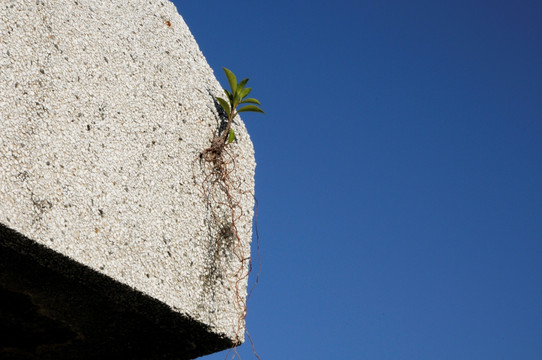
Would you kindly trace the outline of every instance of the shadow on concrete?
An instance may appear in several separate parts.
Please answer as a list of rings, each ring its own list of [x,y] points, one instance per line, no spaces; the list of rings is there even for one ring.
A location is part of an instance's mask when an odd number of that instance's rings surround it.
[[[100,359],[104,358],[147,359],[191,359],[232,347],[231,340],[214,333],[205,325],[173,311],[165,304],[48,248],[0,224],[0,333],[7,334],[0,337],[0,359]]]

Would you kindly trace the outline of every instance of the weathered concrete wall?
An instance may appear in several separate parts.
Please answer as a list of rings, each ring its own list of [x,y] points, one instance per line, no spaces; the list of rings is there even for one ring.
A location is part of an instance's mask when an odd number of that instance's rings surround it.
[[[166,0],[3,0],[0,4],[0,223],[36,243],[167,305],[172,311],[207,326],[214,333],[234,341],[243,334],[243,303],[246,293],[246,278],[236,287],[236,278],[246,275],[247,263],[238,259],[249,253],[253,207],[254,153],[249,137],[241,120],[234,125],[238,141],[230,145],[231,173],[228,180],[233,202],[237,246],[221,238],[223,224],[217,218],[231,222],[231,202],[224,201],[221,182],[214,177],[211,166],[200,159],[201,152],[207,147],[223,121],[213,97],[222,93],[221,88],[183,20],[172,3]],[[17,250],[21,244],[4,235],[0,245]]]

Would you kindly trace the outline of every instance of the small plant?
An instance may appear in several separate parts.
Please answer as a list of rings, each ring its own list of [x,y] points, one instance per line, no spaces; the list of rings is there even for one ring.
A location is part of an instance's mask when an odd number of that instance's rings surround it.
[[[235,304],[240,313],[238,320],[236,338],[231,349],[238,358],[236,348],[240,343],[241,334],[247,311],[246,304],[240,289],[241,283],[248,275],[252,268],[250,256],[243,248],[241,236],[238,231],[237,223],[242,217],[245,209],[241,209],[240,197],[249,196],[254,196],[251,191],[242,190],[239,185],[234,182],[235,162],[236,156],[227,146],[236,140],[236,135],[232,127],[233,121],[240,112],[255,112],[264,113],[258,100],[254,98],[248,98],[252,88],[245,87],[250,79],[246,78],[238,82],[234,73],[227,68],[223,68],[231,90],[224,89],[226,98],[216,97],[216,100],[223,109],[228,118],[225,127],[221,126],[211,141],[211,145],[201,153],[200,158],[212,165],[203,182],[202,187],[203,195],[207,202],[210,213],[211,228],[214,229],[217,267],[224,274],[230,272],[228,279],[235,295]],[[226,251],[234,256],[240,265],[237,269],[232,269],[233,273],[227,269],[227,264],[221,260]],[[252,345],[255,356],[260,359],[254,349],[254,345],[250,336],[245,328],[246,334]],[[222,205],[226,205],[226,211],[224,214]],[[244,272],[248,264],[248,273]]]
[[[237,83],[237,79],[233,72],[228,69],[223,67],[225,73],[231,89],[230,91],[224,89],[229,101],[217,96],[217,100],[224,109],[228,117],[228,121],[227,126],[222,136],[225,143],[232,143],[235,139],[235,133],[231,128],[232,122],[236,115],[241,112],[256,112],[265,113],[258,105],[261,105],[257,99],[253,98],[246,98],[250,93],[252,89],[245,87],[249,79],[245,78],[241,82]],[[249,104],[242,107],[238,108],[241,104]]]
[[[227,100],[217,96],[216,99],[223,109],[228,117],[226,128],[218,135],[214,138],[210,147],[203,152],[205,159],[216,164],[220,161],[223,151],[226,145],[235,141],[236,137],[235,133],[232,127],[233,120],[240,112],[254,112],[265,113],[260,107],[260,102],[254,98],[247,98],[252,89],[245,87],[249,79],[246,78],[238,82],[234,73],[228,69],[223,67],[225,73],[231,90],[223,89],[227,96]]]
[[[211,141],[211,145],[200,153],[200,158],[211,167],[204,166],[204,179],[202,185],[202,193],[207,202],[210,218],[210,227],[215,239],[214,247],[216,251],[216,264],[212,265],[223,274],[230,273],[228,280],[234,292],[236,306],[240,313],[236,336],[232,350],[238,358],[236,348],[239,344],[244,321],[247,313],[246,304],[240,289],[241,283],[248,275],[252,268],[250,253],[246,254],[243,245],[236,223],[244,216],[245,209],[241,209],[241,197],[250,196],[254,197],[252,191],[243,190],[235,181],[235,160],[237,156],[226,146],[236,140],[236,135],[232,127],[233,121],[240,112],[255,112],[264,113],[260,106],[260,102],[254,98],[247,98],[252,89],[247,87],[248,77],[238,82],[236,76],[228,68],[223,68],[230,86],[230,90],[223,88],[227,98],[215,97],[227,116],[227,122],[225,126],[221,125]],[[228,253],[235,257],[239,264],[238,269],[227,269],[227,263],[221,260]],[[254,345],[250,336],[245,328],[246,334],[252,345],[255,356],[260,359],[254,349]],[[248,264],[248,273],[244,272]]]

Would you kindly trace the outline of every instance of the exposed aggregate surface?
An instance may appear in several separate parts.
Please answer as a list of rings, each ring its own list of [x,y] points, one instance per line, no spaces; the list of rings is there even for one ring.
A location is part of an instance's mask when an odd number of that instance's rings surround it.
[[[209,231],[209,205],[201,191],[206,176],[198,157],[217,132],[220,119],[213,97],[222,93],[222,89],[175,6],[168,0],[3,0],[0,4],[0,222],[31,239],[157,299],[179,312],[208,325],[215,331],[234,339],[239,315],[234,292],[226,281],[209,284],[209,272],[215,270],[212,235]],[[245,194],[239,198],[244,213],[237,226],[246,251],[250,245],[253,202],[252,195],[255,163],[252,145],[242,121],[236,121],[235,130],[239,141],[231,145],[231,151],[237,154],[234,177]]]

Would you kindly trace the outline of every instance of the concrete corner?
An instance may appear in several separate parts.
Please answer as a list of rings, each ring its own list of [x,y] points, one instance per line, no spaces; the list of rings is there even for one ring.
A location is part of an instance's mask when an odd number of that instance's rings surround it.
[[[0,75],[0,283],[1,300],[0,329],[12,334],[0,341],[0,355],[14,358],[67,359],[108,357],[189,359],[221,350],[243,341],[246,285],[252,230],[254,175],[255,164],[252,143],[241,120],[234,124],[238,142],[229,145],[224,160],[228,176],[217,175],[215,166],[200,157],[225,120],[214,98],[223,91],[174,5],[166,0],[91,0],[66,2],[43,0],[37,1],[6,1],[0,5]]]

